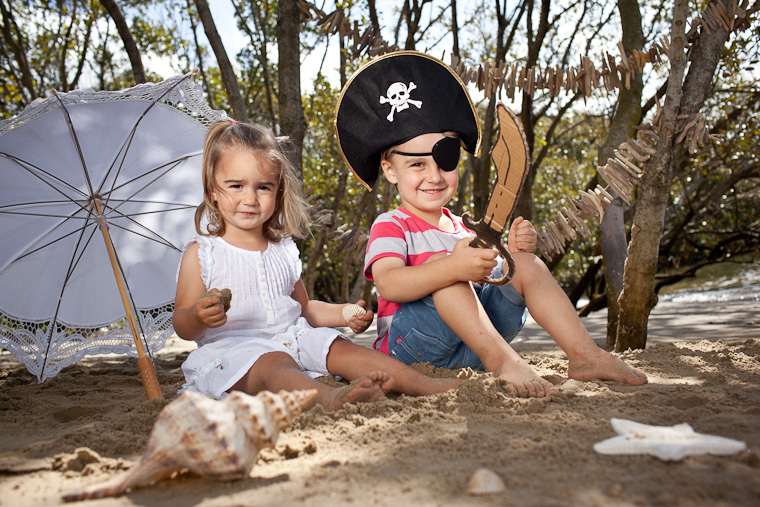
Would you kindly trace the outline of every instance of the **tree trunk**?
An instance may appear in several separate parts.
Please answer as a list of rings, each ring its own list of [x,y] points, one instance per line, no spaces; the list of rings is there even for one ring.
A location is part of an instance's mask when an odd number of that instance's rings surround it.
[[[626,256],[627,244],[623,214],[623,201],[618,197],[605,208],[605,215],[600,225],[600,239],[603,258],[608,311],[607,316],[607,348],[613,349],[616,341],[619,309],[618,300],[623,288],[623,275]],[[599,149],[598,165],[604,166],[609,158],[614,157],[614,150],[630,136],[635,137],[632,133],[633,127],[639,123],[641,118],[641,102],[643,87],[643,81],[641,73],[636,73],[632,80],[630,89],[621,88],[616,109],[607,136]],[[618,6],[622,28],[622,42],[625,52],[630,55],[634,49],[641,50],[645,45],[638,0],[618,0]]]
[[[234,116],[239,121],[247,122],[250,118],[240,91],[236,75],[227,54],[218,32],[207,1],[205,0],[195,0],[197,11],[205,32],[217,60],[228,100]]]
[[[63,34],[59,34],[57,38],[63,42],[60,44],[61,50],[58,59],[59,81],[61,88],[60,92],[69,92],[67,73],[67,50],[72,44],[71,34],[73,29],[74,21],[72,17],[66,25],[67,25]],[[64,24],[63,20],[63,16],[61,16],[60,24],[62,28]]]
[[[645,348],[648,315],[657,300],[652,286],[657,267],[658,251],[671,184],[674,173],[675,133],[675,121],[678,114],[692,114],[698,112],[705,100],[729,34],[725,29],[714,30],[709,34],[702,32],[697,43],[688,76],[683,80],[686,57],[684,50],[685,38],[686,0],[676,0],[673,13],[670,56],[671,69],[656,149],[657,153],[645,166],[640,186],[640,191],[624,273],[624,289],[619,301],[621,308],[615,350],[620,351],[630,348]]]
[[[263,80],[266,108],[270,128],[276,128],[277,121],[272,97],[275,93],[273,89],[271,76],[269,70],[269,63],[267,51],[269,44],[269,11],[266,5],[262,7],[259,1],[255,0],[250,0],[249,6],[253,21],[256,31],[249,29],[247,16],[242,6],[242,2],[238,3],[234,1],[232,2],[235,9],[236,15],[239,19],[238,23],[249,38],[253,54],[258,62]]]
[[[2,30],[3,39],[10,48],[14,55],[19,68],[20,76],[13,72],[15,78],[17,79],[19,89],[23,94],[24,89],[28,95],[27,103],[31,101],[39,96],[34,85],[34,79],[28,62],[24,45],[24,40],[12,12],[7,9],[4,2],[0,0],[0,11],[3,19]]]
[[[458,58],[460,58],[459,37],[459,30],[457,14],[457,7],[456,0],[451,0],[450,4],[451,14],[451,26],[450,28],[452,36],[453,41],[452,46],[452,51],[454,55]]]
[[[83,73],[85,64],[87,61],[87,54],[90,47],[90,42],[93,26],[96,21],[96,16],[95,12],[91,11],[86,23],[85,21],[87,29],[81,45],[82,49],[78,56],[78,62],[76,67],[76,71],[72,79],[68,84],[68,89],[70,90],[78,88],[79,81]]]
[[[476,219],[480,219],[485,211],[489,200],[494,183],[491,177],[491,161],[490,154],[495,137],[494,132],[496,127],[495,123],[496,95],[496,90],[493,90],[486,107],[485,118],[482,125],[481,156],[473,161],[472,168],[472,198],[473,204],[471,212]],[[494,65],[504,61],[514,39],[519,24],[526,10],[526,5],[524,1],[519,7],[519,11],[508,18],[506,2],[503,6],[496,5],[497,24],[496,49],[494,61]],[[507,36],[507,28],[512,21],[512,28]],[[523,118],[523,129],[528,133]],[[529,160],[532,153],[527,153]]]
[[[134,77],[137,84],[148,82],[141,59],[141,54],[128,26],[122,11],[114,0],[100,0],[100,2],[113,20],[116,26],[123,43],[131,64]]]
[[[526,15],[526,25],[528,36],[528,52],[525,69],[535,67],[546,35],[550,27],[549,22],[549,12],[551,4],[551,0],[541,0],[538,25],[534,35],[533,16],[533,1],[529,0]],[[529,160],[532,159],[535,147],[535,115],[533,109],[533,97],[523,90],[522,109],[520,116],[529,151]],[[535,179],[536,167],[531,167],[526,175],[521,192],[518,197],[517,205],[514,216],[520,215],[529,221],[534,215],[534,206],[532,194],[532,189]]]
[[[192,0],[187,0],[188,16],[191,27],[191,31],[195,48],[195,53],[198,60],[198,69],[204,88],[206,92],[209,105],[213,110],[217,108],[213,90],[211,88],[205,70],[202,51],[198,40],[197,29],[195,18],[195,16],[192,10]]]
[[[303,142],[306,130],[306,123],[301,100],[300,73],[300,52],[299,25],[300,11],[296,0],[280,0],[278,8],[278,18],[276,28],[276,35],[278,43],[278,82],[279,92],[278,97],[279,119],[280,128],[283,135],[289,136],[294,148],[292,159],[298,169],[302,172],[302,156]]]

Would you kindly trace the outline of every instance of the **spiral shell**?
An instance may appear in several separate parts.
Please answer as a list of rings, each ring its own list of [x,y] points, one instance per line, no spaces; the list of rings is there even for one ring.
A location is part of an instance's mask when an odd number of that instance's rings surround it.
[[[473,495],[487,495],[501,492],[506,490],[506,486],[502,479],[494,472],[487,468],[482,468],[475,471],[468,482],[467,493]]]
[[[287,392],[281,390],[277,395],[265,390],[254,396],[235,391],[220,402],[197,393],[185,392],[164,408],[157,418],[149,439],[147,448],[140,461],[126,472],[106,482],[63,496],[64,501],[72,501],[117,496],[135,487],[147,486],[171,475],[176,471],[184,469],[213,480],[228,481],[247,477],[255,463],[260,450],[273,447],[281,430],[286,429],[316,395],[317,390]]]
[[[354,304],[350,304],[343,307],[342,312],[343,319],[347,323],[355,316],[359,315],[363,315],[366,311],[362,306]]]

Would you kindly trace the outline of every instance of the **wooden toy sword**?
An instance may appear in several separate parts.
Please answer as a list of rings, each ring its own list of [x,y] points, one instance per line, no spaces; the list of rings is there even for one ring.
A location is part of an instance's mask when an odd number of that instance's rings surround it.
[[[496,279],[487,277],[480,281],[499,286],[505,285],[512,279],[515,269],[514,260],[501,240],[504,231],[508,229],[512,213],[529,168],[528,149],[526,138],[514,114],[501,103],[497,103],[497,112],[499,127],[499,136],[491,152],[491,157],[497,170],[497,182],[492,191],[483,219],[473,222],[469,213],[462,215],[465,226],[476,233],[476,237],[471,241],[470,246],[482,248],[496,248],[507,264],[509,269],[502,277]]]

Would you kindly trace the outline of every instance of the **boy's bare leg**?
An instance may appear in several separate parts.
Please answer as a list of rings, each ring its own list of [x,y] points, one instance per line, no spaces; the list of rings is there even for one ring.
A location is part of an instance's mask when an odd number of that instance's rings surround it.
[[[526,361],[515,352],[494,327],[476,295],[471,283],[459,282],[433,293],[433,300],[437,311],[441,318],[452,330],[473,352],[482,361],[485,370],[507,381],[519,397],[543,397],[557,390],[551,383],[538,376]]]
[[[393,379],[392,383],[383,385],[383,389],[387,392],[391,391],[414,396],[441,393],[455,388],[462,380],[451,378],[431,378],[392,357],[373,349],[357,345],[347,340],[337,338],[331,346],[327,358],[328,371],[335,375],[351,380],[362,376],[364,372],[373,369],[379,369],[385,372]]]
[[[312,401],[310,408],[314,405],[320,405],[327,411],[339,410],[345,403],[366,402],[377,401],[385,396],[385,392],[393,385],[393,380],[386,372],[376,371],[355,377],[355,383],[337,389],[318,381],[303,373],[295,361],[287,354],[280,352],[272,352],[264,355],[258,360],[245,376],[240,379],[230,390],[242,391],[253,395],[264,390],[275,392],[282,390],[288,391],[313,389],[317,390],[317,395]]]
[[[568,374],[570,378],[583,381],[595,379],[616,381],[633,385],[641,385],[647,382],[647,375],[632,367],[596,345],[578,316],[575,309],[544,263],[532,254],[517,253],[513,256],[516,264],[515,276],[510,283],[517,292],[523,295],[531,315],[535,320],[567,354],[569,362]]]

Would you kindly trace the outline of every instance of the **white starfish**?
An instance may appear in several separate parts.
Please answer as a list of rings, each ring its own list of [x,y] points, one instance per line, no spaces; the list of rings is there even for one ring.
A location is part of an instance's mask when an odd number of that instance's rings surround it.
[[[611,423],[614,430],[619,436],[610,438],[594,445],[594,449],[599,453],[616,455],[629,454],[648,454],[667,461],[678,461],[687,456],[704,454],[721,455],[730,455],[737,454],[746,449],[746,443],[739,441],[722,437],[696,433],[689,424],[684,423],[673,426],[652,426],[628,420],[612,418]]]

